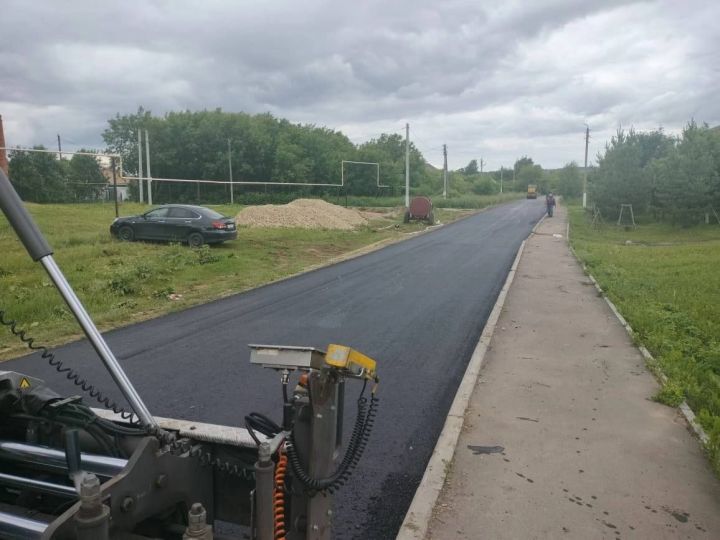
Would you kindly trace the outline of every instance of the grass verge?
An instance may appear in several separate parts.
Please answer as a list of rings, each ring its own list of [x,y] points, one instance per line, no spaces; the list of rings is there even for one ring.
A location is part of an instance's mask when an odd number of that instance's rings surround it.
[[[239,229],[237,240],[217,246],[191,249],[183,245],[139,242],[127,243],[111,239],[108,228],[114,217],[114,207],[110,204],[67,204],[47,205],[27,204],[28,208],[54,249],[56,260],[99,327],[105,330],[144,320],[259,286],[329,262],[361,248],[369,249],[381,243],[399,240],[426,227],[423,223],[402,224],[400,209],[380,209],[372,214],[370,225],[351,231],[290,229]],[[40,266],[31,261],[4,217],[0,213],[0,310],[6,310],[6,318],[14,319],[42,344],[57,345],[80,337],[80,330],[61,298]],[[0,329],[0,360],[26,353],[25,347],[5,330]],[[436,218],[443,224],[471,214],[474,210],[454,210],[437,209]],[[121,207],[121,215],[132,215],[147,210],[145,206],[128,203]],[[225,215],[235,215],[241,206],[213,206]]]
[[[627,230],[610,225],[595,230],[580,207],[570,207],[571,242],[577,254],[632,327],[637,337],[655,357],[668,380],[655,399],[675,407],[685,398],[710,438],[708,449],[713,467],[720,475],[720,272],[720,226],[708,226],[680,229],[658,224],[650,224]]]
[[[444,199],[436,196],[431,198],[435,209],[449,208],[460,209],[481,209],[493,205],[514,200],[525,198],[525,193],[515,192],[507,192],[502,194],[486,195],[481,195],[471,194]],[[400,207],[404,205],[404,196],[394,197],[371,197],[347,196],[347,204],[350,206],[361,207],[365,206],[378,207]],[[327,200],[336,204],[345,205],[345,197],[338,197],[336,198],[327,198]]]

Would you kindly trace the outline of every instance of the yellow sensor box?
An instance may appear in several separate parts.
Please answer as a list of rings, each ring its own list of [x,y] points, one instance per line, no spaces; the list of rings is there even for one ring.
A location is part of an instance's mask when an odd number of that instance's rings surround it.
[[[349,347],[335,344],[330,344],[326,352],[325,361],[327,365],[346,371],[352,376],[374,380],[376,377],[376,361],[357,351]]]

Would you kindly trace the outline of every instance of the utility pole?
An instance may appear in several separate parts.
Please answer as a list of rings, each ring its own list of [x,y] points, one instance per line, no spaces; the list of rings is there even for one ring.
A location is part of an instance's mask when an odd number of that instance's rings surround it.
[[[58,148],[58,154],[60,161],[62,158],[61,137],[60,135],[61,134],[57,134]]]
[[[502,195],[503,191],[503,176],[504,168],[505,167],[501,166],[500,187],[500,192]]]
[[[443,144],[444,165],[443,174],[443,199],[447,199],[447,190],[448,186],[447,175],[448,171],[447,166],[447,145]]]
[[[141,135],[142,133],[140,128],[138,128],[138,171],[139,193],[139,202],[142,203],[144,202],[144,197],[143,174],[143,166],[142,143],[142,139]]]
[[[232,165],[231,142],[229,138],[227,142],[228,144],[228,162],[229,168],[230,190],[230,203],[234,205],[234,193]]]
[[[149,141],[149,137],[147,129],[145,131],[146,161],[147,178],[148,200],[148,204],[151,205],[153,204],[152,195],[152,181],[150,164]]]
[[[115,208],[115,212],[116,218],[119,217],[118,202],[118,196],[117,185],[116,172],[115,157],[112,157],[111,160],[112,174],[114,190],[114,196],[115,202],[114,204]]]
[[[409,123],[406,123],[406,144],[405,167],[405,186],[406,190],[405,195],[405,207],[409,208],[410,204],[409,193],[410,180],[409,171]]]
[[[590,132],[589,127],[586,123],[585,149],[584,170],[583,195],[583,208],[587,208],[587,164],[588,154],[589,134]]]
[[[480,161],[480,172],[481,176],[483,172],[483,169],[485,162],[483,158],[481,156]]]

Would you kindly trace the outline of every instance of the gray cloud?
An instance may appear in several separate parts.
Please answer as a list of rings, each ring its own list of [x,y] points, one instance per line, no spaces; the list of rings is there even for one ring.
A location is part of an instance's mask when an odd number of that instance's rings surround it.
[[[449,144],[451,167],[460,167],[473,158],[485,157],[492,169],[526,153],[548,167],[582,159],[582,132],[585,121],[593,127],[593,156],[619,125],[678,130],[690,118],[719,124],[720,36],[714,26],[720,17],[720,7],[704,1],[595,2],[562,0],[539,2],[508,1],[503,3],[453,0],[440,3],[402,1],[204,2],[7,2],[3,9],[4,38],[0,47],[0,108],[10,145],[51,144],[58,131],[74,146],[102,146],[100,133],[114,113],[134,112],[140,104],[158,114],[171,110],[221,107],[228,111],[271,112],[294,121],[322,124],[345,131],[358,143],[385,131],[400,132],[405,121],[411,122],[414,142],[438,165],[440,145]]]

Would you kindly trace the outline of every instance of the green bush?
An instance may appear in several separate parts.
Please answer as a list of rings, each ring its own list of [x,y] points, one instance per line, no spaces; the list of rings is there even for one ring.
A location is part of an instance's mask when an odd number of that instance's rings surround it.
[[[494,181],[488,178],[482,178],[473,184],[473,193],[480,195],[489,195],[499,193],[499,185]]]

